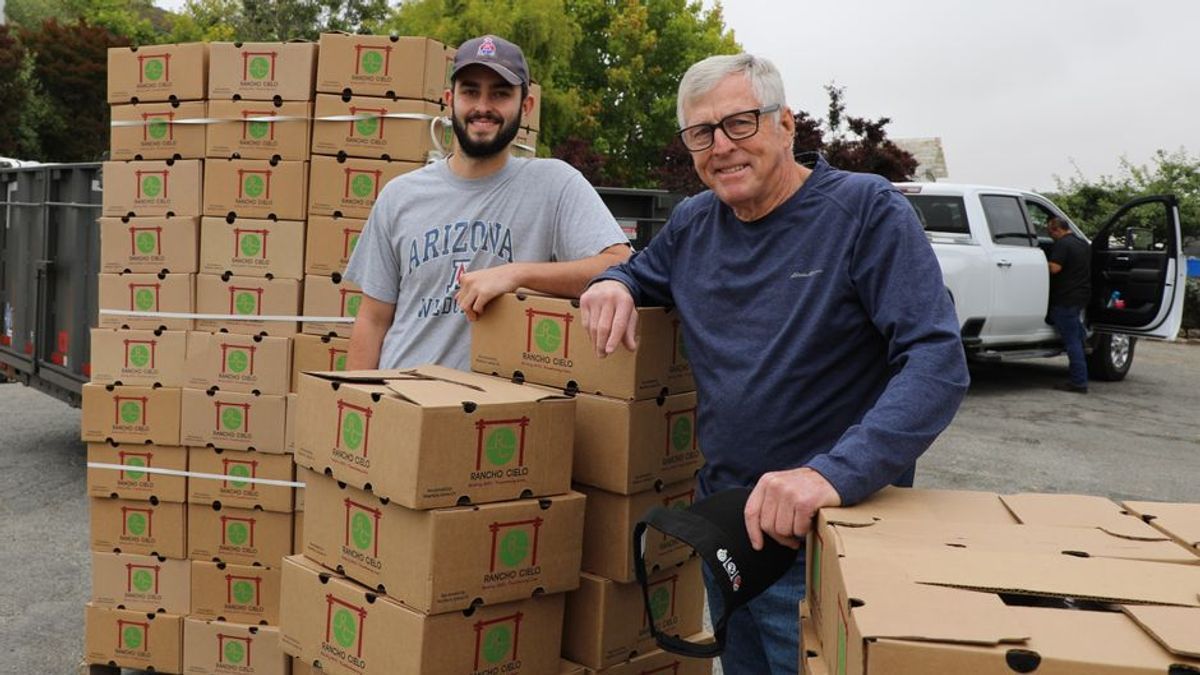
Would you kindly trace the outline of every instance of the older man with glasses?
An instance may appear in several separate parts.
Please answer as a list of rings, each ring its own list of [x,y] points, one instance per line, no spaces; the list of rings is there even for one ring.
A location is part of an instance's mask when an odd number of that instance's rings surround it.
[[[699,394],[698,433],[706,464],[699,477],[703,495],[740,485],[754,488],[744,512],[746,530],[757,549],[768,536],[791,547],[802,547],[819,507],[856,504],[888,484],[911,486],[917,459],[953,418],[969,383],[956,316],[936,259],[913,210],[892,185],[880,177],[836,170],[819,156],[807,167],[793,157],[794,116],[786,104],[781,76],[768,60],[744,54],[710,57],[690,67],[680,84],[677,105],[681,140],[692,154],[695,171],[710,190],[683,202],[644,251],[597,277],[581,299],[584,326],[600,356],[636,346],[636,305],[676,305]],[[804,554],[776,585],[737,611],[730,620],[722,662],[727,675],[796,673],[799,660],[798,604],[805,592]],[[709,583],[709,602],[714,616],[721,615],[721,594]]]

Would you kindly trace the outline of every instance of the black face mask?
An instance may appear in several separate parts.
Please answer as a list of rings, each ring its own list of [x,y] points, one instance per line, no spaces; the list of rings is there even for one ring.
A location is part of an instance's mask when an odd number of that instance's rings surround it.
[[[745,528],[744,511],[750,492],[749,488],[736,488],[718,492],[683,509],[652,508],[636,526],[633,533],[635,571],[642,588],[650,629],[659,647],[673,653],[689,657],[710,658],[720,655],[724,651],[726,624],[732,613],[768,588],[786,573],[794,563],[798,552],[765,536],[762,551],[753,550]],[[715,643],[706,644],[693,643],[659,631],[652,617],[645,562],[643,556],[643,537],[648,525],[686,543],[696,551],[711,573],[723,596],[724,613],[714,624]]]

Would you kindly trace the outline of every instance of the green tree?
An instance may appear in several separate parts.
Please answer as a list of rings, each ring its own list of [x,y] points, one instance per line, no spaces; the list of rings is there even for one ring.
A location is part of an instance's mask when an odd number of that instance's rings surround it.
[[[388,12],[387,0],[241,0],[241,8],[233,22],[239,41],[263,41],[286,40],[299,38],[316,40],[321,32],[336,30],[351,32],[376,32]]]
[[[28,156],[28,139],[23,138],[22,116],[30,95],[27,53],[8,25],[0,25],[0,155],[11,157],[18,157]]]
[[[173,17],[169,38],[169,42],[178,43],[202,41],[234,41],[239,39],[238,25],[241,15],[241,0],[188,0],[180,12]]]

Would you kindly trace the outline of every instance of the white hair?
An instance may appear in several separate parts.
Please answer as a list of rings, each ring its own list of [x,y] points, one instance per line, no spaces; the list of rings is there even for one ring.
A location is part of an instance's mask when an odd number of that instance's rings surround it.
[[[786,104],[784,88],[780,73],[770,60],[749,54],[711,56],[692,65],[681,79],[677,97],[677,117],[680,128],[685,127],[684,109],[709,92],[728,76],[738,74],[744,75],[750,83],[751,88],[761,107],[778,104],[782,107]],[[779,110],[771,115],[776,122],[779,117]]]

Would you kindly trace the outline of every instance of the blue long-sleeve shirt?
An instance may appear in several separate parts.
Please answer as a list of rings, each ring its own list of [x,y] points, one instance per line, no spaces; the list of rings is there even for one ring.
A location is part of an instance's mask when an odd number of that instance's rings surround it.
[[[743,223],[710,190],[679,204],[662,232],[642,251],[596,278],[624,282],[639,305],[675,305],[679,311],[685,344],[698,389],[698,439],[707,461],[700,480],[705,493],[732,486],[753,486],[765,472],[808,466],[825,476],[846,505],[858,503],[888,483],[911,484],[915,461],[951,421],[967,389],[969,379],[955,313],[935,256],[910,205],[888,182],[877,176],[838,171],[820,159],[799,191],[761,220]]]

